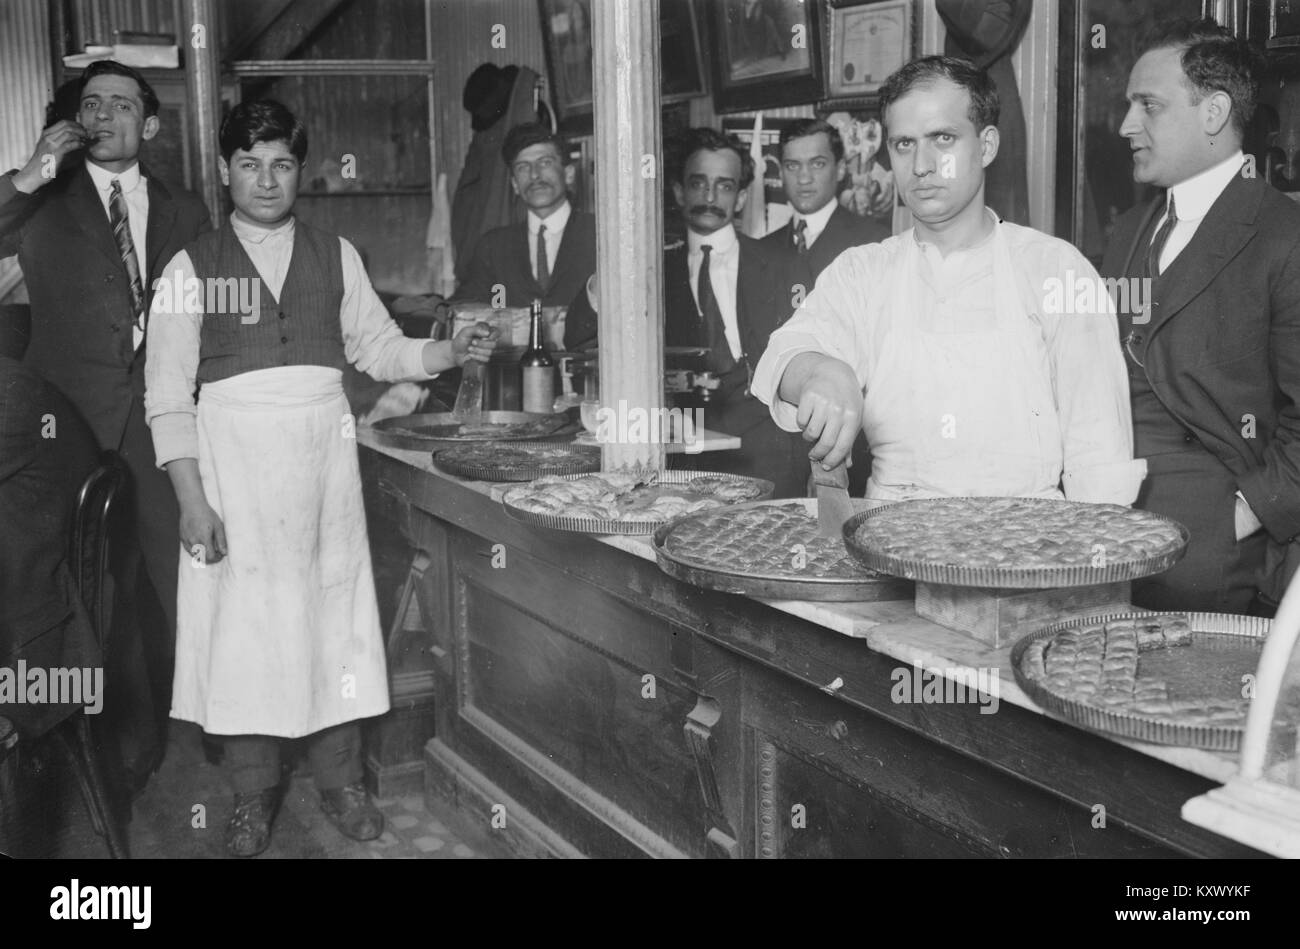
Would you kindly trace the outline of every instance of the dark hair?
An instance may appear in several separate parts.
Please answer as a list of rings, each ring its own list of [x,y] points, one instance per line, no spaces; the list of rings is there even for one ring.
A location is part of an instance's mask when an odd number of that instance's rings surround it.
[[[845,152],[843,141],[838,129],[823,118],[797,120],[782,130],[779,142],[779,154],[783,156],[784,148],[787,143],[796,139],[813,136],[824,133],[828,138],[834,158],[838,162],[844,158]]]
[[[1181,18],[1159,24],[1145,39],[1140,49],[1140,54],[1164,48],[1182,49],[1181,64],[1186,84],[1194,95],[1193,104],[1216,91],[1222,91],[1230,97],[1232,125],[1241,137],[1254,114],[1260,86],[1260,79],[1265,67],[1261,53],[1244,39],[1239,39],[1212,19]]]
[[[223,120],[219,135],[221,156],[228,162],[236,149],[251,150],[255,144],[285,140],[291,153],[301,164],[307,153],[308,141],[305,127],[286,106],[275,100],[264,99],[238,103]]]
[[[725,134],[713,128],[698,127],[687,129],[675,138],[670,149],[670,161],[671,180],[685,185],[685,168],[692,155],[701,150],[718,151],[731,150],[738,155],[741,166],[740,188],[747,189],[754,179],[755,167],[753,159],[747,150],[735,136]]]
[[[137,70],[113,60],[101,60],[92,63],[84,69],[79,81],[78,92],[78,104],[89,81],[97,76],[106,75],[122,76],[134,80],[138,86],[145,117],[156,116],[159,110],[159,99],[150,84]]]
[[[557,151],[563,164],[569,164],[569,151],[567,142],[548,127],[540,123],[533,122],[515,125],[507,132],[502,147],[502,156],[507,167],[512,166],[520,153],[530,147],[540,144],[551,144]]]
[[[882,121],[886,120],[889,107],[916,87],[945,79],[966,90],[970,95],[969,117],[978,132],[991,125],[996,127],[1000,114],[1000,101],[996,87],[986,71],[978,68],[968,61],[959,58],[935,55],[917,59],[907,63],[888,77],[879,92],[879,105]]]

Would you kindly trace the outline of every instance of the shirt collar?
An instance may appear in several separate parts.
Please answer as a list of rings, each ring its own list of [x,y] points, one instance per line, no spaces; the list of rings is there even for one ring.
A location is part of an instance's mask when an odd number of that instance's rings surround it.
[[[1169,189],[1173,195],[1179,220],[1199,220],[1206,215],[1213,204],[1240,171],[1244,161],[1244,154],[1239,150],[1219,163]]]
[[[571,215],[572,208],[570,203],[566,200],[560,207],[544,220],[538,217],[531,209],[528,213],[528,226],[530,234],[536,234],[542,224],[546,225],[548,234],[556,234],[564,230]]]
[[[107,193],[111,190],[112,180],[118,180],[123,194],[129,194],[134,191],[144,179],[138,161],[125,171],[120,173],[114,173],[103,168],[93,162],[87,161],[85,165],[97,190]]]
[[[838,204],[833,197],[822,209],[807,215],[803,215],[796,211],[793,216],[792,228],[797,227],[799,220],[807,221],[806,232],[819,235],[827,225]]]
[[[711,245],[711,255],[726,254],[739,244],[733,224],[729,224],[707,236],[700,235],[688,228],[687,233],[688,250],[690,254],[701,254],[701,245],[706,243]]]
[[[986,206],[984,213],[992,219],[994,226],[989,233],[975,244],[965,247],[954,249],[950,254],[976,250],[991,243],[997,228],[1001,225],[1002,221],[995,211]],[[936,246],[930,242],[922,240],[914,225],[912,229],[913,238],[920,249],[924,249]]]
[[[294,233],[295,219],[292,215],[285,221],[273,228],[262,228],[243,221],[232,212],[230,222],[237,238],[246,243],[260,244],[272,239],[279,241],[292,237]]]

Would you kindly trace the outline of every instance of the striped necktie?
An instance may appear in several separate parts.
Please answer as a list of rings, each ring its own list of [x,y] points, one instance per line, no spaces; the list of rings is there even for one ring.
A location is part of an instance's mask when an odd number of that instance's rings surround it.
[[[131,233],[127,205],[118,179],[112,179],[109,206],[111,224],[123,264],[129,279],[134,322],[143,332],[144,326],[142,319],[145,309],[145,296],[141,279],[138,260]]]
[[[1176,214],[1173,192],[1170,192],[1168,200],[1167,215],[1165,220],[1155,235],[1150,246],[1147,261],[1147,275],[1153,279],[1161,274],[1160,258],[1171,234],[1178,221]]]
[[[807,253],[808,248],[806,238],[806,219],[801,218],[797,223],[794,229],[794,246],[798,254],[803,255]]]

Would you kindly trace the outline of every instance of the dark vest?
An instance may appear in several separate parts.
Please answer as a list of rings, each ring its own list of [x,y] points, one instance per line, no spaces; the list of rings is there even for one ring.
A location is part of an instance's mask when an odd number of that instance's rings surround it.
[[[314,365],[343,370],[346,366],[340,321],[340,310],[344,292],[339,239],[298,221],[296,220],[292,256],[278,302],[260,279],[257,270],[230,226],[203,235],[187,248],[204,293],[204,314],[197,381],[200,385],[247,372],[280,366]],[[240,285],[257,278],[260,309],[255,313],[240,313]]]

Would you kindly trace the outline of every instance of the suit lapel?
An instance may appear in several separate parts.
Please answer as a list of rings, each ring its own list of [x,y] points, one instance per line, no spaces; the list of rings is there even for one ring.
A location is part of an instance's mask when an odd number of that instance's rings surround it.
[[[529,232],[527,220],[515,228],[511,255],[517,266],[521,266],[521,274],[529,292],[529,298],[523,305],[528,306],[533,299],[539,298],[543,295],[532,269],[533,262],[529,250]],[[510,305],[519,305],[514,301],[510,301]]]
[[[118,248],[114,239],[111,224],[94,186],[93,179],[83,167],[69,185],[67,196],[67,206],[71,216],[91,244],[125,273]]]
[[[1163,199],[1158,198],[1151,201],[1146,211],[1141,217],[1135,232],[1131,239],[1123,264],[1117,276],[1130,276],[1136,272],[1132,269],[1135,257],[1139,251],[1143,236],[1148,233],[1153,220],[1160,212],[1164,205]]]
[[[146,293],[150,293],[153,281],[159,274],[159,268],[168,261],[161,256],[165,247],[170,244],[170,239],[176,216],[176,208],[167,189],[153,177],[147,176],[147,182],[149,201],[149,209],[146,233],[146,253],[148,258],[146,273]]]
[[[574,208],[562,233],[560,242],[551,274],[551,286],[557,285],[567,272],[574,267],[582,242],[582,236],[579,232],[583,226],[582,219],[578,211]]]
[[[1160,277],[1159,311],[1158,324],[1153,331],[1171,319],[1206,288],[1253,237],[1255,233],[1254,221],[1257,215],[1260,199],[1259,193],[1253,193],[1244,179],[1237,175],[1214,203],[1198,227],[1192,240]]]

